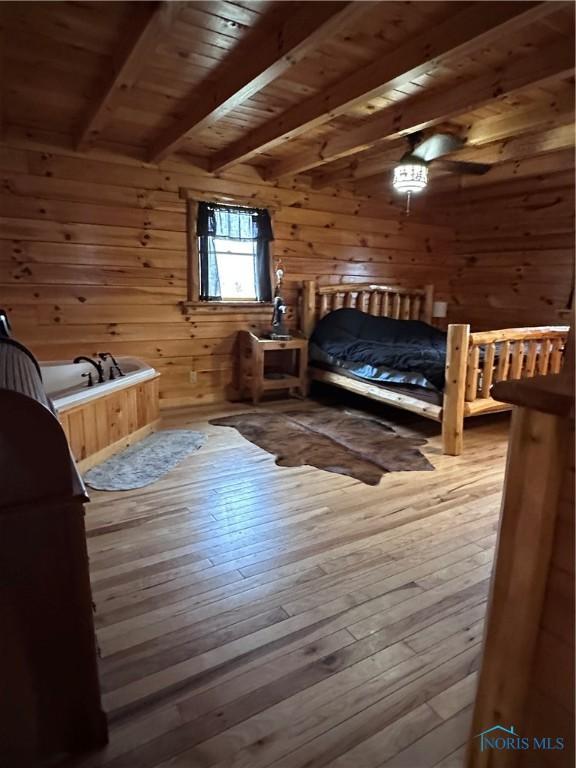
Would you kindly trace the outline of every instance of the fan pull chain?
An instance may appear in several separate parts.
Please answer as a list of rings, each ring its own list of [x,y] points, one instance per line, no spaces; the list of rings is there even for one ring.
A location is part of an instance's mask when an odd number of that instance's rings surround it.
[[[406,205],[405,214],[407,218],[410,214],[410,210],[411,192],[409,191],[407,192],[406,201]]]

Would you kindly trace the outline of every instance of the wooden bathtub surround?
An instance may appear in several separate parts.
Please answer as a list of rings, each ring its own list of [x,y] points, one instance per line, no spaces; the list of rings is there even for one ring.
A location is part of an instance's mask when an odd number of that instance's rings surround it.
[[[138,441],[156,429],[160,422],[158,389],[160,374],[153,378],[112,392],[79,405],[73,405],[60,411],[58,416],[63,428],[80,471],[85,471],[126,447]]]
[[[409,410],[441,423],[444,453],[458,456],[463,450],[464,418],[498,411],[509,410],[509,406],[490,397],[491,383],[560,372],[568,331],[567,326],[507,329],[471,333],[469,324],[448,324],[445,387],[442,407],[411,395],[396,393],[390,389],[310,366],[309,374],[311,379],[338,386],[377,401]],[[354,307],[373,315],[405,319],[418,319],[431,322],[435,287],[416,288],[352,283],[318,287],[314,281],[306,281],[303,285],[301,302],[302,326],[310,334],[319,318],[340,307]]]
[[[568,373],[496,384],[492,393],[514,407],[495,568],[492,585],[487,629],[467,763],[468,768],[553,765],[568,768],[574,764],[574,382]],[[565,750],[546,753],[479,750],[476,734],[497,723],[515,726],[516,732],[523,737],[561,737],[565,739]]]

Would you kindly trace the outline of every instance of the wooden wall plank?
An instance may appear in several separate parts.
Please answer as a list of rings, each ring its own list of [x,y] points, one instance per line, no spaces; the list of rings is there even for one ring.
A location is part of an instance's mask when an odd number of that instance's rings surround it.
[[[563,324],[567,321],[560,312],[568,307],[574,279],[574,177],[562,173],[558,176],[557,187],[548,193],[532,192],[529,185],[508,181],[492,185],[481,194],[476,189],[462,190],[456,195],[441,195],[434,199],[434,211],[443,212],[445,222],[450,222],[455,232],[454,271],[450,278],[449,321],[471,323],[476,330],[528,325]],[[549,185],[554,185],[554,174],[548,177]]]
[[[179,304],[186,296],[185,203],[177,194],[181,186],[221,194],[226,191],[277,205],[275,253],[281,256],[288,275],[285,286],[292,324],[297,323],[297,281],[311,278],[327,283],[355,280],[407,281],[412,284],[435,283],[438,298],[450,299],[449,319],[478,329],[561,322],[556,311],[567,303],[573,262],[573,190],[569,171],[531,179],[519,179],[463,192],[429,196],[408,220],[384,198],[369,200],[329,188],[317,192],[302,180],[290,186],[270,186],[243,169],[218,180],[192,165],[167,163],[156,169],[120,157],[117,161],[77,157],[65,151],[44,152],[5,146],[0,149],[0,170],[3,182],[0,211],[4,225],[0,234],[0,296],[13,315],[17,335],[41,357],[69,359],[80,352],[98,352],[105,346],[117,354],[134,354],[153,361],[161,372],[162,399],[173,404],[216,401],[229,395],[234,380],[235,334],[241,329],[263,330],[269,320],[267,314],[182,313]],[[190,381],[190,370],[197,371],[196,384]]]
[[[43,152],[7,146],[0,148],[0,173],[3,181],[0,197],[0,302],[11,313],[15,334],[42,359],[67,359],[104,350],[144,358],[162,373],[159,390],[165,406],[222,401],[234,393],[236,338],[239,329],[264,330],[269,322],[269,310],[253,312],[182,311],[179,305],[186,297],[185,201],[178,196],[179,188],[201,189],[208,194],[235,194],[278,206],[275,225],[275,253],[281,256],[286,270],[285,296],[290,305],[289,322],[297,325],[298,281],[313,278],[327,283],[382,280],[415,284],[436,283],[437,296],[446,297],[452,257],[453,237],[450,227],[424,223],[414,216],[409,220],[386,200],[371,201],[329,189],[317,192],[303,181],[284,187],[263,183],[254,173],[243,171],[218,179],[189,164],[165,164],[157,168],[135,163],[124,157],[115,161],[81,157],[62,151]]]

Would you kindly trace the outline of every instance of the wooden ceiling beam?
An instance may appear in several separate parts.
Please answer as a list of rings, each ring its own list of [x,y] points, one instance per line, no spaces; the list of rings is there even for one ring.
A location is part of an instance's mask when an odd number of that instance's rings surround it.
[[[376,157],[373,153],[368,157],[357,156],[351,159],[346,166],[329,166],[325,172],[312,173],[311,178],[312,189],[321,189],[338,185],[354,183],[360,179],[376,175],[388,169],[401,158],[406,150],[406,144],[394,142],[391,146],[384,149]]]
[[[216,71],[193,92],[182,117],[159,136],[150,149],[149,162],[158,162],[177,150],[191,136],[208,128],[225,115],[276,79],[304,58],[313,48],[332,35],[338,29],[367,10],[369,4],[340,2],[323,2],[319,3],[305,3],[303,7],[286,20],[280,29],[271,30],[257,42],[253,38],[249,38],[230,54]]]
[[[573,189],[574,169],[566,168],[561,170],[555,170],[545,175],[521,176],[498,181],[490,185],[481,185],[471,189],[467,189],[464,202],[469,205],[476,203],[480,205],[497,205],[501,197],[509,198],[513,196],[545,196],[548,200],[557,201],[559,190]],[[432,206],[444,205],[446,200],[460,202],[461,189],[457,186],[459,178],[446,176],[432,188],[433,192],[427,199],[427,205]]]
[[[481,147],[475,146],[467,146],[458,152],[446,155],[445,160],[468,161],[492,164],[498,164],[504,162],[518,160],[567,149],[574,146],[575,141],[573,121],[571,123],[554,127],[536,134],[504,139]]]
[[[133,86],[143,69],[150,61],[150,56],[171,25],[178,2],[138,2],[131,5],[130,12],[130,26],[125,35],[114,58],[113,70],[96,102],[92,105],[78,133],[76,144],[76,149],[80,151],[87,149],[96,141],[113,116],[121,101],[123,94]]]
[[[449,190],[476,188],[509,181],[544,175],[552,174],[574,168],[574,150],[570,148],[559,151],[519,160],[512,160],[495,165],[487,174],[481,176],[449,174],[438,180],[436,187],[438,192]]]
[[[534,55],[524,56],[509,63],[504,68],[455,85],[435,89],[427,95],[411,97],[396,105],[386,108],[360,127],[318,143],[317,147],[273,164],[264,172],[265,178],[272,179],[295,174],[321,166],[338,159],[358,153],[384,141],[388,141],[448,120],[479,108],[529,86],[539,85],[551,80],[566,77],[574,72],[573,42],[568,39],[562,44],[556,43]]]
[[[404,86],[450,57],[469,55],[510,31],[545,17],[553,10],[554,3],[526,2],[505,3],[495,2],[473,3],[444,22],[427,30],[398,48],[335,83],[320,94],[315,95],[296,105],[279,117],[275,118],[219,152],[211,159],[212,171],[221,171],[325,123],[357,106],[388,91]]]
[[[496,141],[516,137],[538,131],[548,127],[564,125],[574,122],[574,111],[575,105],[574,88],[572,84],[566,86],[566,91],[561,93],[549,103],[510,112],[506,114],[482,119],[471,125],[467,132],[467,141],[468,145],[481,146]]]

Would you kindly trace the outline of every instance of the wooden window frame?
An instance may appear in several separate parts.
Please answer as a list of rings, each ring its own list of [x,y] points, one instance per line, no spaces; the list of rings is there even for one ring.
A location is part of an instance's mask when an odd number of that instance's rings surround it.
[[[180,189],[180,195],[186,202],[187,279],[187,293],[186,300],[180,303],[183,311],[230,312],[236,313],[247,312],[261,312],[269,314],[273,305],[272,302],[245,301],[239,300],[215,301],[200,301],[200,265],[196,227],[199,202],[208,202],[223,205],[236,205],[240,207],[266,208],[269,212],[274,227],[274,213],[278,210],[278,206],[252,199],[218,195],[207,195],[186,189]],[[271,285],[274,286],[275,280],[274,262],[275,264],[273,241],[271,241],[269,251]]]

